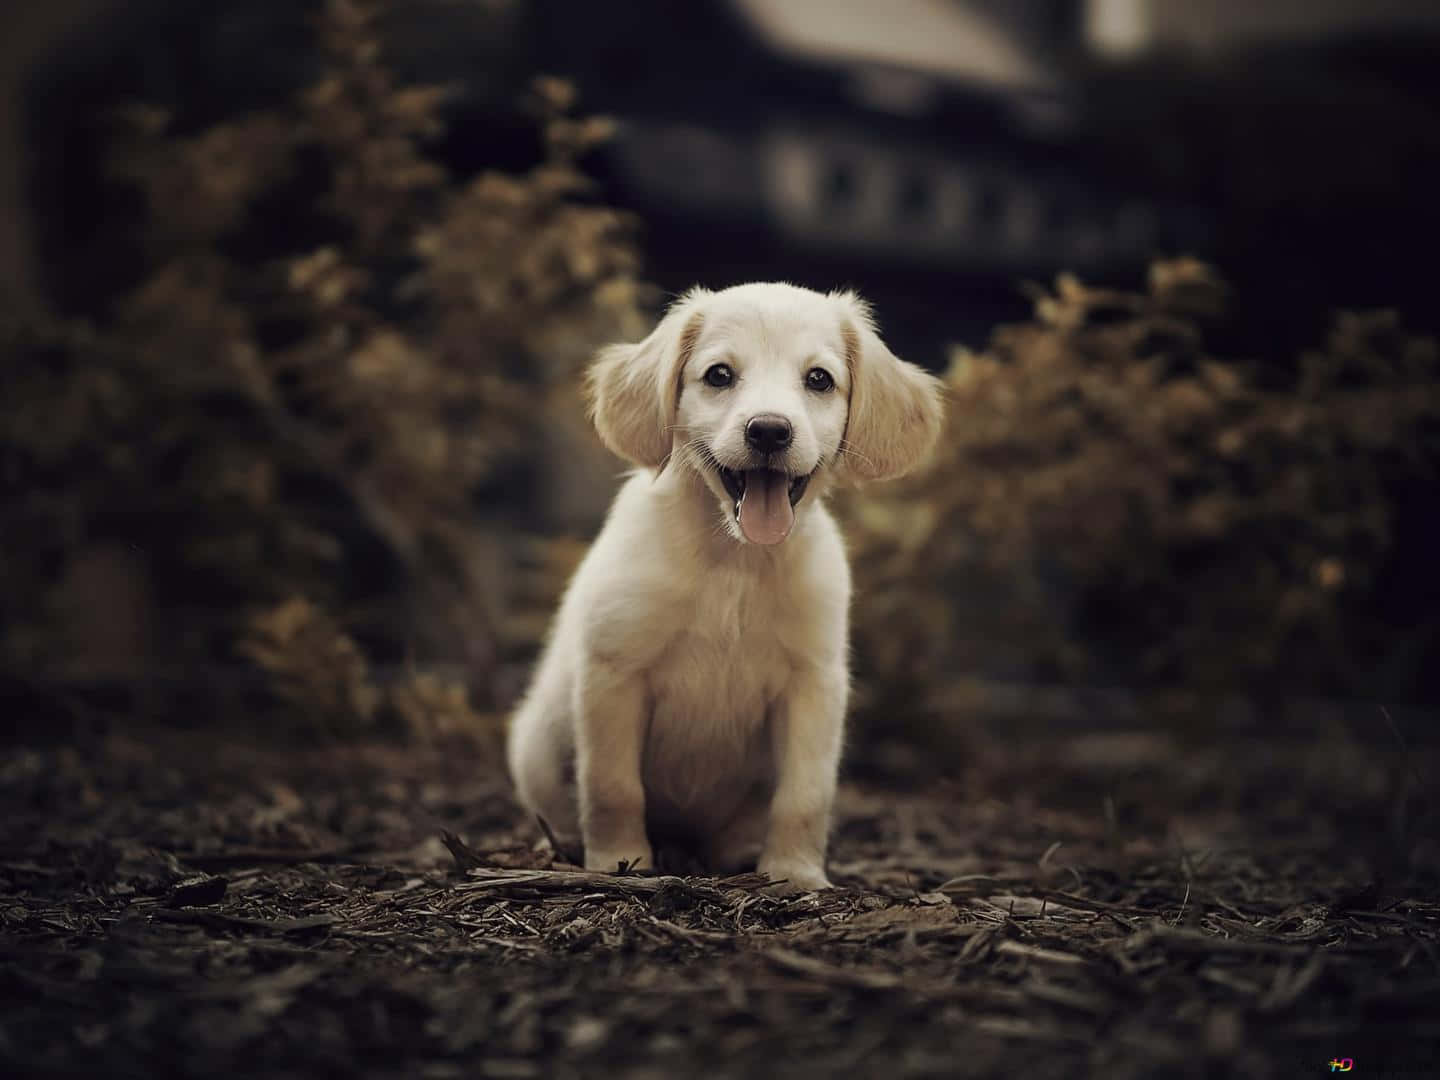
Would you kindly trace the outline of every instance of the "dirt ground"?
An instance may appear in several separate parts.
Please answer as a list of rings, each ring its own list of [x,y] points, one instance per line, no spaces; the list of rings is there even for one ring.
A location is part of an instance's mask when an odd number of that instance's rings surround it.
[[[480,750],[466,746],[279,749],[170,733],[9,747],[0,763],[0,1065],[5,1075],[502,1077],[879,1076],[1307,1077],[1345,1069],[1357,1076],[1440,1076],[1440,861],[1432,783],[1440,774],[1436,754],[1372,739],[1185,741],[1154,732],[976,742],[954,774],[913,791],[853,782],[844,789],[831,853],[835,892],[777,900],[754,878],[591,876],[555,863]]]

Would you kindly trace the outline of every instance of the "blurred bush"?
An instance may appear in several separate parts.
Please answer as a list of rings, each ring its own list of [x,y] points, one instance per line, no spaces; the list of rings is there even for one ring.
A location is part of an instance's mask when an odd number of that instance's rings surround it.
[[[0,580],[8,601],[0,663],[32,682],[143,678],[209,686],[208,709],[237,661],[251,667],[237,697],[292,729],[407,728],[443,713],[462,724],[470,702],[492,710],[503,665],[534,650],[534,633],[507,634],[535,605],[551,603],[574,545],[546,536],[544,476],[537,463],[552,426],[581,414],[575,372],[600,342],[642,334],[635,251],[624,216],[589,202],[576,159],[607,132],[605,121],[572,117],[572,92],[561,80],[537,79],[529,105],[546,138],[546,160],[527,173],[453,178],[426,150],[442,132],[445,87],[399,85],[382,62],[377,6],[332,0],[318,29],[323,75],[284,109],[237,117],[195,134],[171,134],[167,115],[139,106],[121,111],[112,159],[115,178],[144,197],[139,285],[84,326],[9,319],[0,344],[10,376],[0,412],[7,498],[0,512],[8,545]]]
[[[1036,290],[1034,321],[998,329],[984,354],[956,352],[948,375],[948,431],[934,465],[912,479],[844,502],[860,591],[854,620],[865,712],[878,724],[919,717],[941,692],[978,679],[1135,688],[1380,696],[1408,700],[1434,696],[1440,629],[1435,560],[1440,527],[1432,502],[1440,459],[1440,365],[1435,341],[1408,335],[1392,314],[1342,315],[1324,343],[1281,372],[1247,357],[1213,355],[1206,340],[1227,322],[1235,305],[1213,270],[1192,260],[1156,263],[1142,294],[1100,290],[1063,275],[1054,291]]]
[[[490,732],[531,661],[617,470],[584,424],[577,374],[596,346],[649,331],[628,219],[591,201],[577,161],[608,129],[602,120],[576,118],[566,83],[537,79],[528,104],[545,138],[546,159],[528,172],[454,177],[432,151],[444,133],[446,88],[400,84],[383,63],[376,8],[333,0],[319,29],[323,74],[286,106],[179,134],[158,110],[130,107],[118,117],[112,171],[142,204],[134,288],[83,324],[9,318],[0,327],[8,390],[0,399],[4,617],[0,667],[38,688],[105,682],[186,689],[170,699],[171,715],[318,734]],[[948,376],[951,422],[937,461],[909,481],[840,498],[856,568],[855,640],[865,731],[923,730],[937,703],[976,702],[997,682],[1334,694],[1431,701],[1440,695],[1436,485],[1440,427],[1437,347],[1384,314],[1340,316],[1322,344],[1284,365],[1239,351],[1233,329],[1265,323],[1266,295],[1233,296],[1205,265],[1157,263],[1143,293],[1093,289],[1067,276],[1035,295],[1034,321],[998,329],[984,354],[957,353]]]

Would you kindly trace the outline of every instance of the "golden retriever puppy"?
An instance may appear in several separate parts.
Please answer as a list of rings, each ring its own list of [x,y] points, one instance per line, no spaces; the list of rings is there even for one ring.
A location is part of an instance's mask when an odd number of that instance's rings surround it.
[[[648,339],[602,349],[588,374],[594,422],[606,446],[639,467],[620,489],[598,537],[569,585],[531,686],[511,721],[508,763],[522,803],[544,821],[561,850],[580,852],[592,871],[653,866],[655,843],[685,842],[711,869],[726,873],[754,866],[791,890],[827,889],[826,846],[847,708],[849,571],[841,536],[822,499],[833,484],[896,477],[922,462],[937,440],[942,414],[939,380],[894,356],[880,339],[864,303],[851,293],[824,294],[786,284],[757,282],[714,292],[695,288],[673,305]]]

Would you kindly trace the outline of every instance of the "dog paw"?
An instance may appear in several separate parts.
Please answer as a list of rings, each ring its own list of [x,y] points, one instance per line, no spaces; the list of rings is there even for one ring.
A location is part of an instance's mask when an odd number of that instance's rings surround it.
[[[771,896],[788,896],[833,888],[819,863],[792,859],[780,860],[762,859],[757,868],[759,872],[768,876],[774,883],[763,890]]]

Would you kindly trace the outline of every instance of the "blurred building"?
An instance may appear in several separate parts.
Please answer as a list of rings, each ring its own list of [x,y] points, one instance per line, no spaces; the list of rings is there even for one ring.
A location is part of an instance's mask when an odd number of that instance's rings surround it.
[[[1404,33],[1408,30],[1434,33],[1440,26],[1440,6],[1425,0],[1265,0],[1259,4],[1250,0],[1086,0],[1084,7],[1084,33],[1087,46],[1107,57],[1130,57],[1163,50],[1219,52],[1263,44],[1313,42],[1353,35]]]
[[[797,247],[845,253],[853,257],[994,273],[1141,260],[1161,242],[1163,210],[1102,187],[1046,156],[1069,131],[1075,91],[1053,62],[998,17],[975,6],[908,2],[881,9],[862,0],[735,0],[729,34],[706,33],[707,52],[732,57],[750,48],[756,54],[746,70],[707,93],[707,113],[676,119],[639,101],[614,151],[617,171],[636,198],[674,211],[765,220]],[[738,86],[755,99],[742,104],[749,121],[738,129],[726,116],[737,104],[729,92]],[[703,71],[713,69],[708,57],[698,59]]]
[[[414,0],[393,6],[392,54],[405,72],[429,80],[460,80],[470,88],[445,151],[459,168],[522,167],[536,150],[509,109],[528,75],[544,70],[575,78],[586,109],[616,116],[619,135],[591,164],[605,196],[641,214],[652,276],[668,290],[772,275],[819,286],[852,285],[872,295],[897,344],[936,366],[948,340],[979,341],[996,320],[1025,314],[1017,283],[1068,269],[1095,278],[1130,276],[1154,253],[1225,253],[1226,215],[1237,197],[1213,183],[1185,156],[1188,134],[1144,129],[1169,115],[1140,109],[1131,125],[1096,90],[1113,70],[1144,70],[1120,95],[1140,107],[1151,87],[1182,100],[1186,81],[1209,69],[1289,71],[1315,89],[1316,109],[1343,102],[1349,86],[1315,50],[1361,40],[1415,41],[1440,34],[1440,5],[1422,0],[891,0],[636,0],[607,4],[569,0]],[[106,262],[108,223],[126,210],[100,184],[101,107],[134,97],[175,105],[193,124],[260,103],[301,83],[307,76],[306,21],[317,0],[194,5],[175,0],[53,0],[45,5],[10,5],[0,53],[0,289],[80,306],[115,283]]]

